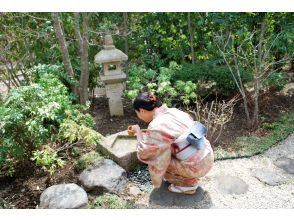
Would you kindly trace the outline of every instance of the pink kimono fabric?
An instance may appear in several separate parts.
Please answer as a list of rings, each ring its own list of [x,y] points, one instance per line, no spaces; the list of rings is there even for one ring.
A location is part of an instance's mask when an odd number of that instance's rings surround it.
[[[214,160],[213,151],[208,140],[207,139],[205,148],[196,152],[185,160],[178,160],[175,155],[172,145],[173,141],[177,138],[191,127],[194,123],[193,119],[186,113],[174,108],[168,108],[164,105],[159,108],[155,109],[155,114],[153,119],[150,123],[147,130],[143,132],[143,137],[142,141],[138,142],[137,155],[139,160],[148,165],[152,182],[155,188],[160,187],[163,178],[169,182],[179,186],[193,186],[198,183],[199,178],[205,176],[212,167]]]

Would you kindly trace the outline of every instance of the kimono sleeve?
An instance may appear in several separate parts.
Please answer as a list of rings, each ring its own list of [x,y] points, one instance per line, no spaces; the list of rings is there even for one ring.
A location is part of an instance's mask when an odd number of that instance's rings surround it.
[[[149,166],[149,171],[153,185],[156,188],[160,187],[163,177],[170,163],[171,159],[171,148],[172,138],[165,134],[160,131],[152,130],[148,130],[143,133],[143,137],[142,141],[138,142],[137,155],[138,159]]]

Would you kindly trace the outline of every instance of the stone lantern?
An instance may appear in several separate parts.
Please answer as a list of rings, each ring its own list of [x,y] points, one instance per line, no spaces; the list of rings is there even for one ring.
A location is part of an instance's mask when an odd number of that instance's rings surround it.
[[[122,67],[121,65],[122,61],[128,60],[128,56],[121,51],[115,48],[113,44],[112,35],[106,35],[104,41],[104,49],[95,55],[95,62],[103,65],[103,70],[100,75],[100,79],[106,84],[106,95],[108,99],[109,104],[110,114],[112,116],[116,115],[117,116],[123,116],[123,106],[121,97],[124,89],[123,81],[124,82],[126,78],[126,74],[122,71]]]

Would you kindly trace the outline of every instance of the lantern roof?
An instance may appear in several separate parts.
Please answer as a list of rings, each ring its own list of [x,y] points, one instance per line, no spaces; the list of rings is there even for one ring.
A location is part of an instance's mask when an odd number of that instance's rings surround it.
[[[100,63],[115,62],[119,62],[128,60],[128,56],[120,50],[115,48],[115,47],[113,44],[112,36],[110,35],[106,35],[104,41],[104,49],[95,55],[95,59],[94,57],[96,63]]]

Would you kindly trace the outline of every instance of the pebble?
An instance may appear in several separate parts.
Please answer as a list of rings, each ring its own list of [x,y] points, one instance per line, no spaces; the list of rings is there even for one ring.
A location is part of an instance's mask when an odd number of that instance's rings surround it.
[[[129,194],[133,196],[137,196],[141,194],[141,190],[136,186],[131,186],[129,189]]]
[[[139,170],[134,171],[130,173],[129,172],[128,179],[131,181],[142,191],[148,190],[148,189],[152,188],[152,185],[150,175],[148,170],[148,166],[146,165],[142,165]]]

